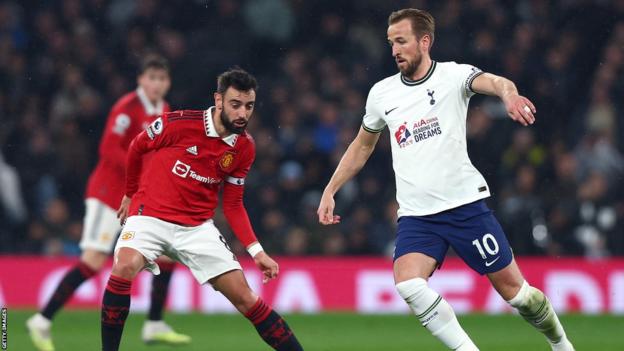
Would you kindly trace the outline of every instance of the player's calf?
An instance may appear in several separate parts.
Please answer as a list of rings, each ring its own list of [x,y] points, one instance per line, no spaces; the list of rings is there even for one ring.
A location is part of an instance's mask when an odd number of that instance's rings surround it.
[[[145,343],[150,344],[154,344],[183,345],[191,342],[191,337],[177,332],[163,320],[163,313],[168,294],[171,278],[176,265],[174,261],[160,258],[157,262],[160,270],[160,274],[153,277],[151,295],[151,301],[147,317],[142,329],[142,338]]]
[[[47,351],[54,350],[51,335],[51,322],[57,312],[66,304],[83,282],[94,276],[101,268],[107,256],[106,254],[90,249],[85,249],[79,262],[67,272],[57,286],[54,292],[43,309],[38,313],[27,320],[27,328],[32,341],[38,350]]]
[[[102,302],[101,317],[101,333],[102,347],[103,351],[118,351],[124,326],[129,312],[130,304],[131,281],[114,275],[111,275],[107,284]]]
[[[414,312],[421,323],[426,328],[436,337],[452,350],[469,351],[479,350],[478,349],[460,325],[450,305],[438,294],[427,286],[427,282],[421,278],[414,278],[396,284],[397,291]]]
[[[565,332],[551,304],[545,295],[540,290],[533,287],[524,281],[518,293],[508,303],[512,306],[517,309],[522,316],[526,320],[539,331],[546,336],[553,350],[570,351],[574,350],[571,343],[567,339]]]
[[[244,314],[254,325],[259,334],[266,343],[274,349],[280,351],[298,351],[303,349],[293,332],[283,318],[260,298],[258,298],[255,304]]]
[[[151,302],[148,314],[148,320],[153,321],[159,321],[163,319],[163,313],[164,307],[168,294],[170,281],[175,267],[175,262],[162,260],[158,262],[160,270],[160,274],[153,277],[151,295],[150,293]]]
[[[51,320],[59,309],[61,309],[72,296],[75,291],[82,283],[90,278],[98,272],[92,269],[88,265],[81,261],[75,266],[67,272],[57,287],[57,288],[45,307],[41,312],[42,315],[49,320]]]
[[[145,264],[145,259],[138,251],[128,248],[122,248],[115,254],[115,262],[103,296],[101,315],[101,333],[102,347],[103,351],[118,351],[124,326],[129,312],[130,304],[130,296],[132,280],[138,273]]]

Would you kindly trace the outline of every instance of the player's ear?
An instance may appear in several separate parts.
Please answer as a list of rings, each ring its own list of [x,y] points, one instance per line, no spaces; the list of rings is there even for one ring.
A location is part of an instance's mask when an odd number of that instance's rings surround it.
[[[429,52],[431,48],[432,44],[432,38],[429,34],[425,34],[421,37],[420,42],[421,47],[425,52]]]
[[[215,92],[213,96],[214,96],[215,105],[217,109],[220,109],[222,105],[222,101],[223,97],[219,92]]]

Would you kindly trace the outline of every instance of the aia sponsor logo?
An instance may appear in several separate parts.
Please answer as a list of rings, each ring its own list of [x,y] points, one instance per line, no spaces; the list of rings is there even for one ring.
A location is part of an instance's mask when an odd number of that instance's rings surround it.
[[[395,138],[400,148],[402,148],[425,140],[436,136],[442,134],[442,132],[438,118],[439,117],[432,117],[430,118],[423,118],[416,120],[410,128],[408,128],[408,123],[404,122],[395,132]]]
[[[404,147],[411,135],[411,134],[407,127],[407,122],[404,122],[394,133],[397,143],[400,147]]]

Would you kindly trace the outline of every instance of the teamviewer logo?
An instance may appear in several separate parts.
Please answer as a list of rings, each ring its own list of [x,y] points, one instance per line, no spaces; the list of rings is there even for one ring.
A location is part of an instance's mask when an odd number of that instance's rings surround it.
[[[177,160],[172,170],[173,173],[178,176],[184,178],[186,178],[188,175],[191,167],[188,165],[183,163],[178,160]]]

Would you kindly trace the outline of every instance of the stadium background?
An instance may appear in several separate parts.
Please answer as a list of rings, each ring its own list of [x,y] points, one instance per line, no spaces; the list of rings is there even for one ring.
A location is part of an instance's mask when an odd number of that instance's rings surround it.
[[[293,265],[312,266],[331,257],[359,269],[381,270],[392,250],[396,216],[394,185],[387,130],[364,170],[337,195],[337,210],[344,218],[342,225],[329,228],[318,226],[315,213],[320,194],[342,154],[360,126],[367,91],[375,81],[397,72],[384,36],[389,12],[407,6],[429,9],[438,22],[432,58],[472,64],[515,81],[521,93],[532,99],[538,110],[536,125],[525,129],[507,119],[503,105],[494,98],[473,97],[468,118],[468,143],[471,159],[486,178],[495,195],[488,201],[505,228],[517,256],[538,256],[525,261],[538,286],[548,285],[548,273],[543,268],[566,271],[576,266],[583,277],[569,280],[573,286],[586,286],[593,281],[599,291],[588,298],[574,294],[558,307],[592,313],[624,313],[624,185],[624,123],[621,118],[624,92],[624,1],[508,1],[502,0],[422,1],[184,0],[67,0],[61,1],[11,0],[0,3],[0,261],[0,302],[11,307],[10,295],[40,291],[36,278],[28,289],[16,283],[22,274],[33,277],[38,272],[62,269],[77,258],[86,180],[97,160],[97,147],[107,113],[117,97],[134,88],[137,65],[143,54],[154,51],[164,54],[171,62],[173,85],[167,98],[173,108],[202,109],[211,106],[216,74],[237,64],[255,74],[260,82],[259,101],[250,129],[257,143],[257,159],[246,186],[246,203],[253,223],[266,249],[272,254],[293,257]],[[97,282],[90,293],[83,288],[84,306],[96,306],[102,286]],[[15,306],[32,308],[45,295],[32,293],[33,299]],[[481,286],[483,281],[464,270],[464,274]],[[235,252],[245,253],[235,240],[230,240]],[[36,265],[30,272],[19,271],[30,262]],[[624,322],[618,317],[612,321],[622,327]],[[449,268],[462,266],[451,260]],[[222,217],[216,220],[227,231]],[[81,306],[80,295],[73,305]]]

